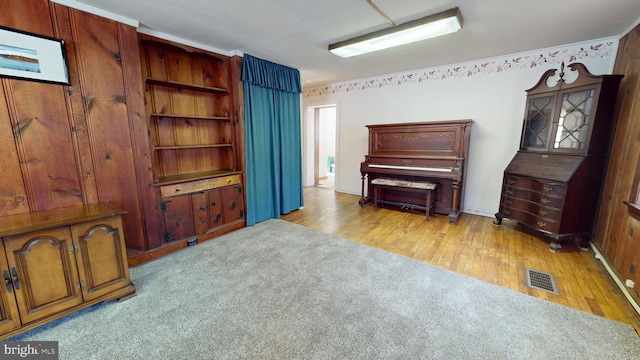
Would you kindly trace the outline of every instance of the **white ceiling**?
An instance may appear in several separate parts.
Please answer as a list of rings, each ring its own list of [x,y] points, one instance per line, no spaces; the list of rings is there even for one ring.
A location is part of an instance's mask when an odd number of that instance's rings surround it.
[[[305,86],[368,77],[498,56],[613,36],[621,36],[640,21],[640,0],[372,0],[376,5],[397,24],[459,6],[464,21],[462,30],[454,34],[378,52],[345,59],[333,55],[327,49],[329,44],[391,26],[364,0],[92,0],[77,0],[82,3],[138,21],[142,27],[231,53],[237,51],[299,69]]]

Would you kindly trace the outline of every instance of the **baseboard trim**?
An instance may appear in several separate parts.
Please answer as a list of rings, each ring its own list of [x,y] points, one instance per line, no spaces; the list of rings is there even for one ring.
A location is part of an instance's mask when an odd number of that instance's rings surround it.
[[[161,257],[188,247],[190,240],[197,239],[197,243],[213,239],[216,237],[241,228],[246,227],[246,220],[243,218],[213,229],[211,229],[206,233],[170,242],[165,244],[158,248],[156,248],[140,253],[129,253],[127,259],[129,268],[134,267]]]
[[[595,254],[595,258],[601,261],[604,266],[611,277],[617,285],[625,297],[627,299],[638,315],[640,315],[640,306],[634,295],[630,293],[628,289],[622,282],[618,274],[609,264],[606,257],[602,254],[596,245],[592,242],[590,242],[590,245]]]

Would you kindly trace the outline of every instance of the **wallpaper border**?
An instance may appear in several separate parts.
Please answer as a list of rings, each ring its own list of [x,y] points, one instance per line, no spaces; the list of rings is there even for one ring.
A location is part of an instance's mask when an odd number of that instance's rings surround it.
[[[358,91],[369,89],[420,83],[435,80],[442,80],[452,78],[469,77],[481,74],[497,73],[510,70],[536,67],[545,64],[559,64],[563,61],[567,64],[589,58],[599,58],[616,55],[619,39],[615,38],[608,38],[515,54],[438,67],[427,68],[370,78],[334,83],[303,89],[302,94],[303,98],[317,97],[330,94]]]

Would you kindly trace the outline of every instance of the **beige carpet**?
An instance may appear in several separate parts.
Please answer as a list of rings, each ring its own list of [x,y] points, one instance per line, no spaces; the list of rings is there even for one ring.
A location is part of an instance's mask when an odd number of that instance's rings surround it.
[[[14,340],[58,340],[61,359],[456,359],[640,359],[640,339],[632,327],[476,280],[396,255],[279,220],[273,219],[203,243],[132,269],[132,278],[138,289],[137,296],[121,303],[101,304],[31,332]]]

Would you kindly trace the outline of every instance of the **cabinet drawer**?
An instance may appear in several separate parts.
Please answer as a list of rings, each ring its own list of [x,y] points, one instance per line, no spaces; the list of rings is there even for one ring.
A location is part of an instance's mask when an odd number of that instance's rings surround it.
[[[211,189],[226,186],[240,184],[241,180],[240,174],[214,178],[195,181],[163,186],[159,189],[163,198],[186,194],[205,191]]]
[[[502,212],[507,215],[509,211],[518,210],[525,211],[533,215],[543,218],[558,221],[560,221],[562,212],[561,213],[561,209],[546,207],[539,204],[524,200],[506,197],[503,201],[503,208]]]
[[[510,198],[513,200],[524,200],[547,207],[553,208],[562,209],[564,201],[563,198],[559,198],[524,189],[518,188],[507,187],[504,194],[505,198]]]
[[[535,229],[546,231],[552,233],[558,233],[560,226],[560,222],[552,219],[539,217],[525,211],[513,208],[503,209],[503,212],[506,217],[516,220],[529,226]]]
[[[534,191],[550,196],[563,197],[566,192],[566,184],[562,183],[546,181],[538,179],[534,179],[530,178],[508,175],[506,180],[506,184],[508,187],[528,189]]]

